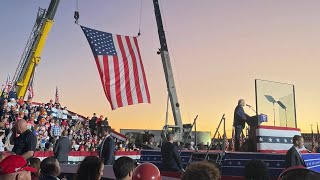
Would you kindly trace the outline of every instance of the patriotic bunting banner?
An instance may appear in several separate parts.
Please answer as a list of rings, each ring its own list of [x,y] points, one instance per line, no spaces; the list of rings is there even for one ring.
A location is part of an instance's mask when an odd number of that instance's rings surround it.
[[[286,153],[293,145],[293,144],[292,140],[294,135],[301,135],[300,129],[294,128],[283,127],[269,126],[259,126],[256,130],[257,146],[257,150],[260,152],[273,152]]]

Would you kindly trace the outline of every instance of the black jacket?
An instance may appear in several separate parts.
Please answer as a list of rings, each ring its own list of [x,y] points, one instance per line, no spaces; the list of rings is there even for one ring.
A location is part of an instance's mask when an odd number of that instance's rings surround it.
[[[172,171],[176,172],[181,170],[183,167],[182,163],[178,150],[177,146],[170,142],[166,142],[162,145],[161,149],[162,161],[162,170],[165,171]]]
[[[110,136],[108,137],[102,142],[101,147],[100,154],[100,158],[103,158],[104,160],[104,164],[107,165],[112,165],[115,159],[114,153],[115,151],[115,143],[112,137]]]
[[[69,137],[66,137],[62,136],[61,138],[57,140],[54,148],[54,154],[58,161],[61,162],[67,162],[68,160],[68,156],[71,149],[71,141],[67,138]]]
[[[239,125],[241,125],[244,129],[245,125],[246,120],[244,119],[249,117],[244,111],[243,107],[242,107],[239,105],[235,108],[234,113],[234,119],[233,126],[235,127]]]
[[[89,127],[92,129],[96,129],[96,123],[97,117],[92,117],[91,121],[90,119],[89,122]]]
[[[301,157],[299,153],[297,151],[294,146],[290,148],[286,154],[285,161],[285,167],[287,168],[295,166],[302,166],[306,167],[306,165],[304,161]]]
[[[18,155],[22,155],[27,152],[30,151],[35,151],[36,149],[37,142],[37,138],[35,134],[34,134],[29,130],[27,130],[21,134],[16,138],[14,138],[14,146],[12,150],[12,151]]]

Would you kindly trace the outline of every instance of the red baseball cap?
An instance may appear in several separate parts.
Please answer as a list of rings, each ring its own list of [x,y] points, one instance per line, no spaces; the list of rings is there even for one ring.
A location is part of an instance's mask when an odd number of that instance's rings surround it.
[[[17,155],[11,155],[7,157],[2,161],[0,163],[0,175],[2,175],[14,173],[22,171],[37,172],[37,169],[29,166],[28,162],[21,156]]]

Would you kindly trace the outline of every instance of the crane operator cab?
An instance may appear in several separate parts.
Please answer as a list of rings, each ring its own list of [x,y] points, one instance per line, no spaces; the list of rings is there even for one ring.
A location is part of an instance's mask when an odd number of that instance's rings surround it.
[[[165,142],[167,138],[167,134],[174,134],[174,142],[181,142],[183,137],[182,132],[183,132],[180,126],[170,125],[166,125],[163,127],[162,134],[162,138]]]

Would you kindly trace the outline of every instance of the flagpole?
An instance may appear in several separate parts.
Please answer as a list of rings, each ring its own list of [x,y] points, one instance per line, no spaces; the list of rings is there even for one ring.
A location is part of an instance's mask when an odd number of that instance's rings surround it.
[[[311,125],[311,134],[312,138],[311,136],[312,140],[312,147],[311,151],[314,152],[315,145],[315,141],[314,136],[312,125],[313,126],[311,123],[310,127]]]
[[[320,136],[319,131],[318,122],[316,122],[317,126],[317,141],[320,142]]]

